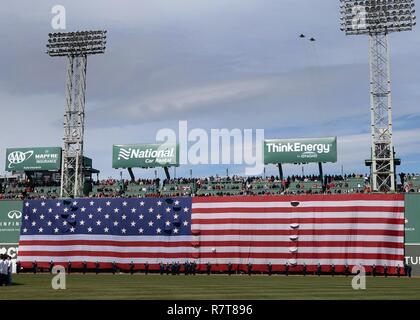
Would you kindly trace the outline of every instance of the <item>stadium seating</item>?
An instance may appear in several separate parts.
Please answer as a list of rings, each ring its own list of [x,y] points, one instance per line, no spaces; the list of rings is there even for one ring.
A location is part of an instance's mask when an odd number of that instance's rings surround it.
[[[119,181],[109,179],[109,180],[98,182],[100,183],[95,183],[92,188],[92,190],[89,194],[90,197],[115,197],[119,196],[123,193],[124,187],[124,185]]]
[[[245,186],[243,178],[237,177],[230,178],[228,177],[223,178],[217,177],[211,177],[204,179],[199,179],[196,183],[197,188],[196,195],[199,196],[213,196],[236,195],[240,195],[245,194]]]
[[[404,191],[407,192],[420,192],[420,175],[412,174],[411,175],[407,175],[405,178],[404,187]]]
[[[195,193],[195,183],[193,182],[187,182],[179,181],[181,182],[173,181],[169,181],[171,182],[167,182],[162,186],[160,190],[160,194],[163,196],[187,196],[194,195]]]
[[[141,179],[134,181],[128,181],[111,179],[94,182],[88,197],[149,197],[164,196],[168,197],[183,196],[218,196],[243,195],[313,194],[323,193],[334,194],[370,193],[369,177],[361,175],[325,176],[323,183],[318,176],[295,176],[287,177],[282,181],[277,177],[241,177],[237,176],[231,177],[181,178],[161,181],[152,179]],[[0,199],[45,198],[59,198],[60,189],[59,185],[35,186],[23,182],[5,184],[1,189]],[[402,192],[420,192],[420,174],[412,174],[404,176],[404,183],[398,188]]]
[[[158,192],[158,188],[154,180],[145,180],[143,181],[131,182],[125,185],[125,187],[122,191],[126,197],[140,197],[153,196],[157,194]]]

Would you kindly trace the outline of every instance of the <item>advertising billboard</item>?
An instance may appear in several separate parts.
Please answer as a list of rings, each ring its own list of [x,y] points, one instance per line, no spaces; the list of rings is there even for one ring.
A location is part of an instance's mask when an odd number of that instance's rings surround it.
[[[5,245],[3,244],[15,245],[19,242],[19,238],[22,216],[22,201],[14,201],[4,200],[0,202],[0,244]]]
[[[264,140],[264,164],[293,163],[331,162],[337,162],[337,137],[329,137],[327,138],[317,138],[295,139],[278,139]]]
[[[12,171],[16,172],[33,171],[56,171],[60,170],[61,166],[61,147],[37,147],[35,148],[10,148],[6,149],[6,161],[5,170],[10,172]]]
[[[113,159],[112,164],[113,168],[145,168],[156,167],[175,166],[179,165],[179,146],[176,144],[138,144],[134,145],[113,145]]]

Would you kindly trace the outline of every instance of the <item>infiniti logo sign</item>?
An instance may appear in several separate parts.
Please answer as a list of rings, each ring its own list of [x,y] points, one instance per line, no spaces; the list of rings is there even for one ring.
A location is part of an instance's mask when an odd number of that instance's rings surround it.
[[[9,212],[8,213],[8,218],[11,219],[20,219],[22,215],[23,214],[19,211],[17,210],[13,210]]]

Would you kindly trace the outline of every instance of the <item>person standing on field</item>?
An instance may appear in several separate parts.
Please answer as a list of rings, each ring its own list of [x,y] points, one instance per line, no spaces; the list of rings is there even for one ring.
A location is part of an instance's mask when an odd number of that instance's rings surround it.
[[[7,268],[7,278],[6,285],[8,286],[12,285],[12,269],[13,263],[10,256],[7,256],[6,264]]]
[[[0,286],[6,285],[7,283],[7,264],[5,260],[5,256],[3,255],[1,255],[0,260]]]

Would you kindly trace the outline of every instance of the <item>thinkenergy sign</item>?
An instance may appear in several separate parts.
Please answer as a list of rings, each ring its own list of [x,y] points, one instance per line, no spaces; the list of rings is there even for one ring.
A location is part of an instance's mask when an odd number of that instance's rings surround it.
[[[5,170],[18,172],[29,171],[41,170],[50,171],[56,171],[60,170],[61,166],[61,147],[38,147],[36,148],[8,148],[6,151],[6,163]]]
[[[331,137],[327,138],[295,139],[282,139],[264,140],[264,163],[267,164],[290,163],[300,163],[323,162],[337,162],[337,142],[336,137]]]
[[[179,148],[177,144],[139,144],[135,145],[113,145],[113,160],[112,164],[113,168],[133,168],[138,167],[143,168],[156,167],[175,166],[179,165],[179,154],[178,150]]]

